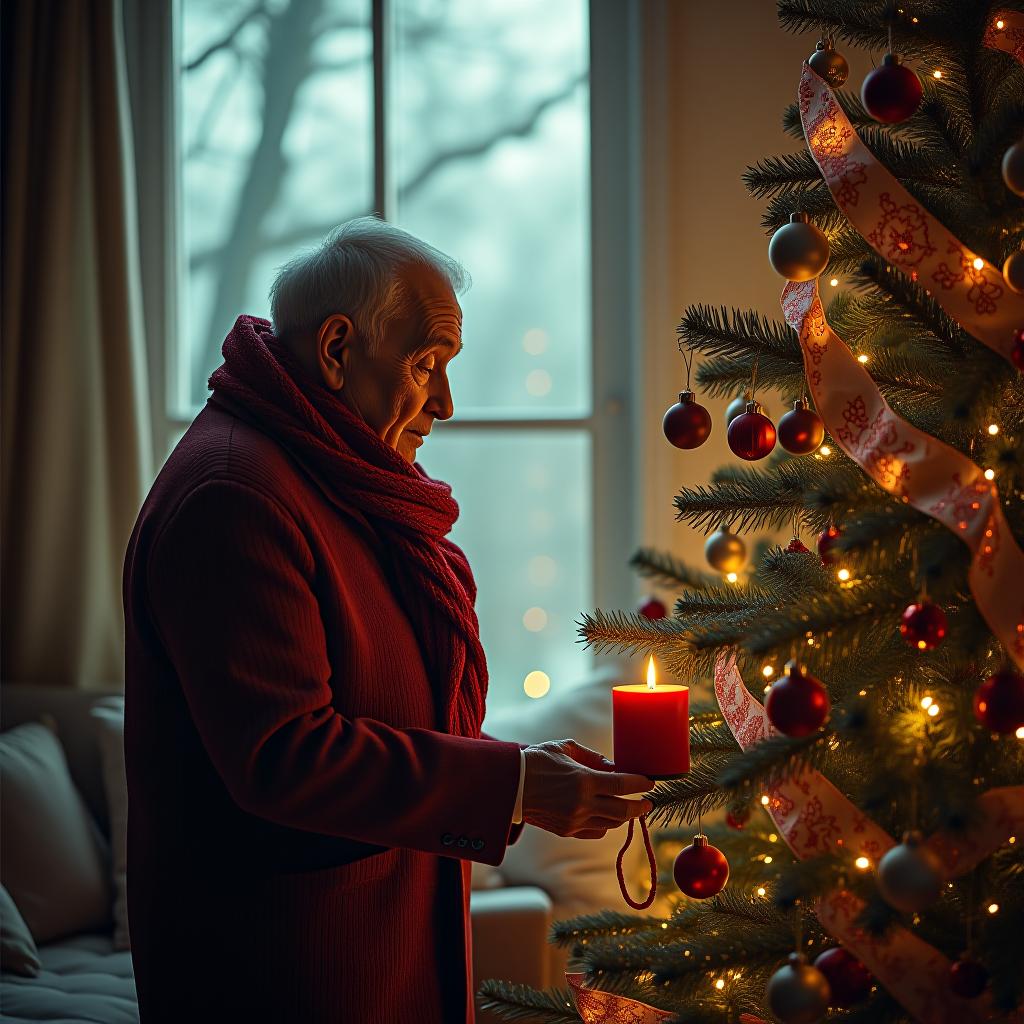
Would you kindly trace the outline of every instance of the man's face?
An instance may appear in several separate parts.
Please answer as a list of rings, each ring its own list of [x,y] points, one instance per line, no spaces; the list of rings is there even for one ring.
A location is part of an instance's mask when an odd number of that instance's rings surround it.
[[[358,337],[348,317],[327,318],[316,339],[321,373],[329,386],[336,390],[343,401],[373,429],[381,439],[411,463],[436,419],[450,419],[453,406],[447,375],[448,362],[461,350],[461,309],[447,280],[430,268],[411,264],[402,275],[407,297],[405,313],[389,321],[376,351],[369,353],[365,339]]]

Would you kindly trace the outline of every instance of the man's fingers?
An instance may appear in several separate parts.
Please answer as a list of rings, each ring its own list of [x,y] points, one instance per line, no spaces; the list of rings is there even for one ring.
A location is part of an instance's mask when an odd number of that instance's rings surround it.
[[[569,753],[577,762],[595,770],[603,772],[613,771],[613,764],[604,755],[573,740],[568,740],[567,744]]]
[[[607,829],[601,828],[593,828],[591,829],[585,829],[573,834],[572,838],[583,839],[601,839],[606,835]]]
[[[599,815],[615,819],[621,824],[629,819],[652,811],[654,806],[652,801],[645,799],[625,799],[618,797],[599,797],[595,802],[595,812]]]
[[[602,781],[601,790],[612,794],[621,795],[643,793],[647,792],[654,788],[655,781],[643,775],[609,772]]]

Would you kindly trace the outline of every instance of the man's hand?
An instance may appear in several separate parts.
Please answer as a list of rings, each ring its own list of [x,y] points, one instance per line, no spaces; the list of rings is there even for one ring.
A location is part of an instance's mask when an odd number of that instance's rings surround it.
[[[600,754],[569,739],[533,745],[525,748],[526,768],[523,797],[523,820],[557,835],[588,839],[601,839],[609,828],[615,828],[653,808],[651,801],[643,799],[623,799],[624,794],[642,793],[653,788],[654,782],[646,776],[614,772],[614,765]]]

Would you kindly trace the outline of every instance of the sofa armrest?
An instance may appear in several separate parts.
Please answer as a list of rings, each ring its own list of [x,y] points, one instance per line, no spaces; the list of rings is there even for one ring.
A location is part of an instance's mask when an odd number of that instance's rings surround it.
[[[549,954],[547,940],[552,922],[552,901],[542,889],[530,886],[474,890],[471,894],[471,911],[474,981],[474,994],[485,979],[502,979],[542,989],[550,985]],[[497,1019],[479,1011],[477,1017],[478,1024]]]

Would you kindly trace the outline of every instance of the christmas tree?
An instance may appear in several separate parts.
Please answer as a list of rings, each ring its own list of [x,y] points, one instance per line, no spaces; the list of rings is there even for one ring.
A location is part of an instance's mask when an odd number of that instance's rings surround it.
[[[496,980],[483,984],[484,1005],[510,1021],[811,1021],[833,1016],[861,1022],[1013,1020],[1024,995],[1024,676],[1024,470],[1019,442],[1024,435],[1024,7],[960,0],[849,4],[830,0],[781,0],[777,10],[784,29],[822,35],[806,66],[794,69],[795,102],[785,110],[782,126],[806,148],[746,169],[747,190],[764,200],[772,266],[786,279],[781,317],[695,305],[684,310],[677,334],[687,364],[697,353],[696,392],[731,397],[729,443],[738,460],[718,470],[708,486],[682,488],[676,499],[678,521],[707,533],[710,571],[646,549],[633,556],[634,567],[678,598],[668,616],[600,611],[584,616],[580,634],[594,649],[653,655],[692,690],[691,772],[657,786],[650,821],[662,852],[676,853],[701,830],[732,869],[723,889],[703,839],[661,868],[662,889],[673,889],[662,914],[615,910],[554,924],[552,941],[571,949],[580,972],[569,987],[542,993]],[[682,449],[702,444],[711,423],[697,394],[686,393],[666,415],[665,436]],[[855,93],[840,49],[850,45],[888,54]],[[755,399],[771,392],[794,407],[773,425]],[[782,547],[764,541],[782,530],[794,537]],[[744,565],[751,540],[761,540],[751,566]],[[819,275],[832,301],[819,301]]]

